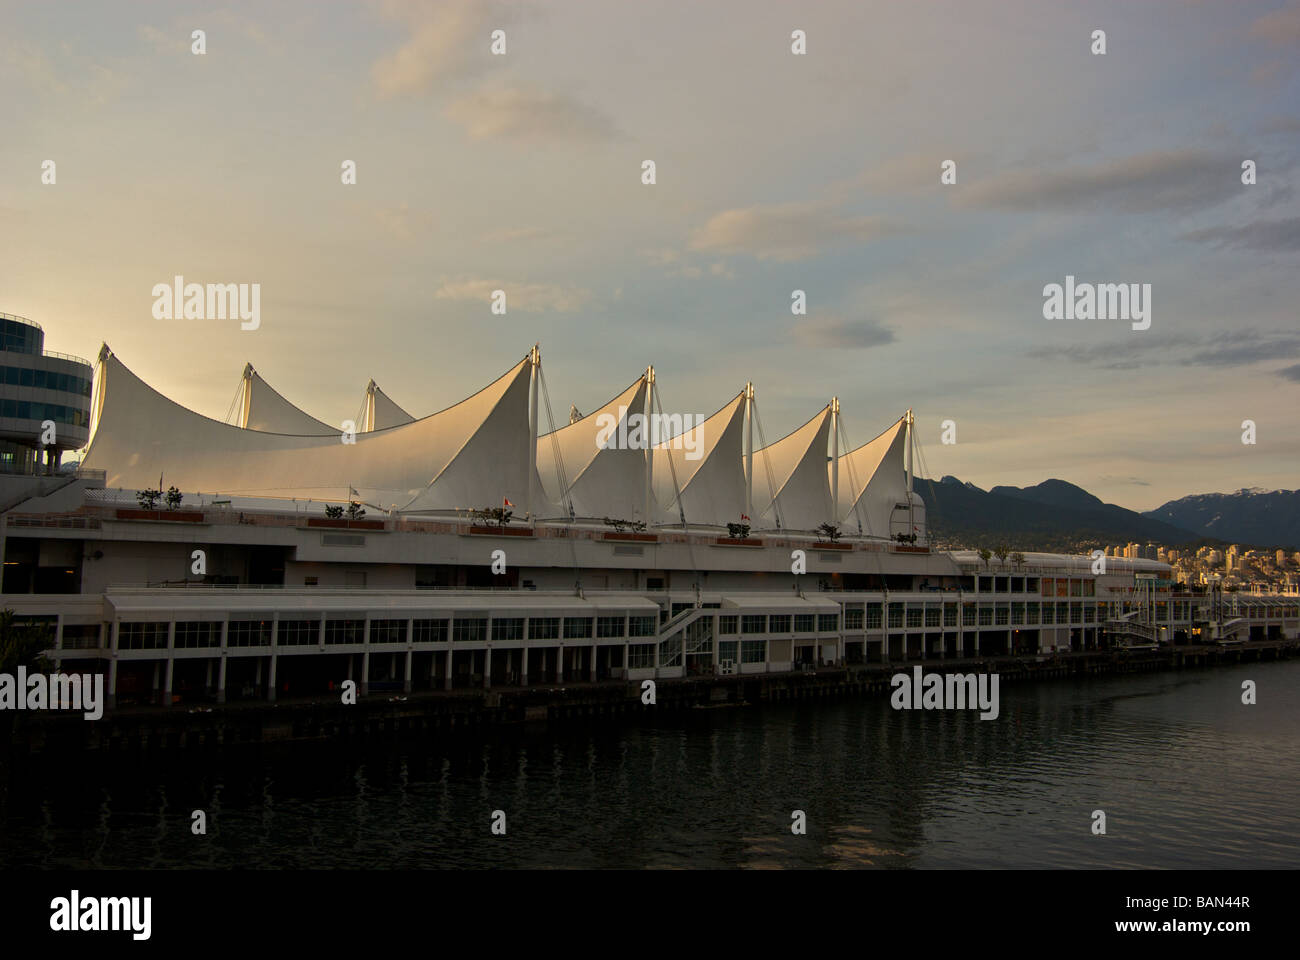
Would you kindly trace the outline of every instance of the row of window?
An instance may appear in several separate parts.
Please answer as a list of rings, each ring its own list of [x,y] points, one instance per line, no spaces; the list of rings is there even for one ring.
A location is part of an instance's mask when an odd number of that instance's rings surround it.
[[[2,399],[0,403],[0,416],[12,418],[43,421],[50,420],[75,426],[87,426],[89,422],[89,415],[87,411],[78,408],[62,405],[28,401],[19,401],[11,399]]]
[[[593,621],[590,617],[556,618],[531,618],[529,625],[530,637],[535,640],[560,638],[562,631],[564,639],[588,639],[592,637]],[[168,624],[164,622],[122,622],[119,629],[119,649],[166,649]],[[595,618],[596,636],[600,638],[654,636],[656,617],[639,615],[626,618],[619,616]],[[273,620],[230,620],[227,629],[227,647],[270,646]],[[177,621],[175,644],[177,648],[219,647],[221,642],[221,621],[181,622]],[[287,619],[279,621],[277,641],[280,646],[316,645],[320,638],[320,621],[316,619]],[[325,644],[359,644],[364,642],[365,621],[361,619],[326,619],[324,638]],[[370,640],[371,644],[406,643],[408,621],[404,619],[379,619],[370,621]],[[446,642],[448,635],[448,619],[418,619],[412,621],[412,638],[415,643]],[[452,642],[473,642],[486,640],[488,618],[462,618],[454,621]],[[524,640],[524,618],[500,618],[492,621],[492,640],[497,641]]]
[[[87,397],[91,395],[92,381],[73,375],[40,369],[0,366],[0,382],[7,385],[56,390],[61,392],[77,394]]]
[[[796,615],[723,615],[719,617],[719,633],[723,635],[770,633],[783,634],[788,633],[839,632],[839,614],[800,614]],[[857,614],[857,624],[861,624],[862,611],[849,611]]]

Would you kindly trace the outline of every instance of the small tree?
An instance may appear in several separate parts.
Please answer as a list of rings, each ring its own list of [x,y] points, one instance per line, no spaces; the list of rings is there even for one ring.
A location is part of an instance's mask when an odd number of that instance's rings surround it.
[[[363,518],[366,512],[357,501],[351,501],[347,508],[347,514],[348,518],[354,520]]]
[[[343,507],[336,505],[327,505],[325,508],[326,517],[330,519],[338,519],[343,517]]]
[[[989,563],[992,556],[992,552],[986,548],[981,547],[977,552],[987,571]]]
[[[741,523],[728,523],[727,525],[729,538],[742,540],[748,538],[751,529],[749,524]]]
[[[137,500],[141,508],[147,510],[151,510],[155,509],[157,503],[163,496],[162,490],[157,489],[147,488],[137,492]]]
[[[183,495],[174,485],[169,487],[165,495],[165,500],[168,510],[176,510],[181,504],[183,499]]]
[[[1022,568],[1026,562],[1026,557],[1022,552],[1016,551],[1011,556],[1012,563],[1018,570]]]
[[[1004,544],[999,544],[992,554],[998,559],[1001,566],[1005,567],[1005,563],[1009,554],[1009,548]]]
[[[836,542],[842,535],[842,531],[839,525],[828,522],[820,525],[818,528],[819,540],[823,537],[831,542]]]
[[[628,524],[625,520],[606,517],[605,516],[604,521],[607,525],[612,527],[617,533],[623,533]]]
[[[500,508],[494,507],[492,508],[485,508],[473,511],[473,515],[485,522],[490,523],[494,523],[500,527],[506,527],[513,515],[513,511],[508,510],[503,507]]]

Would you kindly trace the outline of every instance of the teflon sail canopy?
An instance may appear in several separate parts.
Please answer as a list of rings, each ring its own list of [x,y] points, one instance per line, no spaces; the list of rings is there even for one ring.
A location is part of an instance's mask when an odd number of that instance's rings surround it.
[[[384,393],[372,378],[367,386],[363,420],[360,430],[367,431],[381,430],[413,422],[414,418]]]
[[[753,494],[757,525],[796,530],[814,530],[831,519],[832,513],[827,457],[831,410],[830,404],[811,420],[784,438],[754,452],[753,477]]]
[[[307,436],[338,435],[343,431],[315,418],[290,402],[266,382],[249,363],[243,373],[241,406],[239,424],[242,428],[269,433]]]
[[[353,495],[373,505],[423,511],[469,509],[500,505],[505,498],[523,505],[528,497],[528,449],[532,439],[528,413],[530,360],[526,357],[490,385],[452,407],[402,426],[357,435],[349,444],[338,431],[328,436],[293,436],[244,429],[207,418],[164,397],[131,372],[105,345],[100,352],[96,381],[95,420],[84,466],[105,470],[108,487],[151,488],[159,479],[186,492],[212,492],[283,498],[347,499]]]
[[[907,501],[905,456],[906,450],[906,416],[902,418],[874,439],[839,458],[839,496],[836,508],[836,522],[844,524],[848,532],[880,537],[891,537],[891,517],[896,506]]]
[[[539,438],[537,442],[537,469],[546,499],[559,516],[568,516],[570,503],[575,518],[608,518],[645,521],[646,457],[644,446],[626,442],[637,421],[628,422],[635,415],[644,416],[647,378],[644,374],[620,395],[592,413]],[[556,461],[557,452],[567,486],[562,482]]]
[[[663,441],[653,448],[653,485],[661,523],[680,523],[683,514],[688,524],[723,524],[740,521],[740,515],[746,511],[747,490],[744,472],[744,444],[745,396],[743,391],[720,410],[680,436]]]

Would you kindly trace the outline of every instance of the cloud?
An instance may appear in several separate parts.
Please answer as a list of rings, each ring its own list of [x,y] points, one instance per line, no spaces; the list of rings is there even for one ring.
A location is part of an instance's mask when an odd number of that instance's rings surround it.
[[[1300,364],[1296,364],[1277,371],[1277,375],[1293,382],[1300,383]]]
[[[1300,358],[1300,334],[1239,330],[1207,336],[1181,336],[1175,341],[1146,337],[1132,339],[1120,353],[1112,344],[1079,345],[1037,348],[1028,352],[1028,356],[1035,359],[1063,359],[1101,369],[1124,370],[1163,365],[1225,369],[1248,366],[1270,360]]]
[[[826,246],[844,243],[865,243],[895,232],[900,228],[887,218],[876,216],[845,216],[823,206],[792,204],[764,205],[728,210],[715,215],[693,233],[690,243],[691,249],[723,254],[747,254],[762,260],[791,261],[809,259]]]
[[[558,140],[595,141],[607,140],[618,136],[618,130],[610,119],[599,110],[561,94],[510,89],[473,93],[452,103],[446,109],[447,117],[464,127],[473,139],[505,139],[518,142],[535,143]]]
[[[1203,229],[1184,234],[1183,238],[1220,247],[1231,247],[1261,251],[1291,251],[1300,250],[1300,216],[1286,219],[1258,222],[1239,227],[1220,226]]]
[[[508,308],[528,312],[574,312],[582,308],[591,298],[591,291],[582,288],[556,285],[470,279],[442,283],[434,295],[436,299],[480,302],[487,308],[496,289],[505,290]]]
[[[1159,210],[1190,210],[1212,207],[1234,196],[1240,184],[1240,161],[1195,150],[1173,150],[1152,152],[1086,167],[1012,171],[969,185],[955,193],[957,205],[1019,211],[1089,211],[1101,209],[1128,212],[1149,212]]]
[[[1249,33],[1253,38],[1263,40],[1270,46],[1300,46],[1300,2],[1293,1],[1287,5],[1262,16],[1252,22]]]
[[[795,338],[807,345],[822,348],[865,349],[894,343],[897,339],[893,331],[872,320],[849,320],[838,317],[803,322],[794,331]]]
[[[1150,482],[1141,478],[1132,476],[1125,477],[1121,476],[1104,475],[1097,478],[1102,482],[1110,484],[1122,485],[1151,486]]]
[[[490,244],[500,244],[533,240],[547,240],[556,237],[554,231],[538,227],[517,227],[515,228],[504,228],[484,235],[483,242]]]
[[[411,32],[408,38],[399,48],[376,61],[371,68],[372,81],[378,95],[385,98],[422,94],[431,91],[438,84],[470,76],[485,69],[491,58],[490,47],[491,31],[504,25],[503,10],[497,4],[459,0],[434,3],[389,0],[382,8],[384,18],[405,23]]]

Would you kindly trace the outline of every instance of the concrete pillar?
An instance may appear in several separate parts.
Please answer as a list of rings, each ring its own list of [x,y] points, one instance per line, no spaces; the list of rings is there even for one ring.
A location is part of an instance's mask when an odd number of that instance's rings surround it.
[[[413,649],[408,648],[405,653],[403,683],[403,692],[409,694],[412,690]]]
[[[629,668],[629,663],[630,643],[625,642],[623,649],[623,664],[622,668],[624,672],[624,678],[627,679],[627,671]],[[717,645],[716,640],[715,642],[715,648]]]
[[[483,685],[484,689],[490,689],[491,685],[492,649],[489,644],[484,651],[484,674]]]
[[[446,669],[444,683],[444,689],[448,690],[452,690],[453,647],[449,641],[446,653]]]
[[[564,644],[561,642],[558,648],[557,656],[556,679],[556,683],[562,683],[564,678]]]
[[[366,695],[368,692],[370,668],[370,651],[367,646],[362,655],[362,661],[361,670],[362,676],[359,685],[359,691],[362,696]],[[348,659],[351,665],[351,657]]]
[[[220,657],[216,698],[218,703],[226,703],[227,652],[228,632],[229,624],[228,620],[222,620],[220,646]]]
[[[526,639],[525,644],[521,649],[521,665],[520,682],[521,686],[528,686],[528,680],[529,647]]]
[[[205,694],[212,692],[213,682],[213,661],[210,659],[206,659],[206,672],[204,688]]]
[[[598,678],[598,670],[597,665],[598,661],[597,652],[597,644],[593,643],[590,648],[591,658],[590,669],[589,673],[591,682],[596,682]]]

